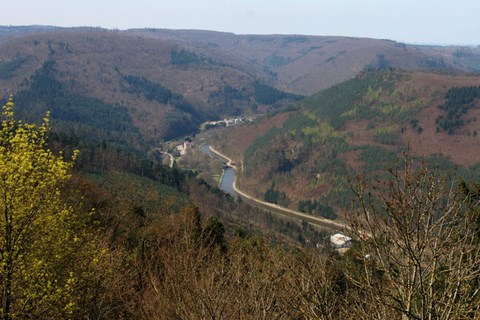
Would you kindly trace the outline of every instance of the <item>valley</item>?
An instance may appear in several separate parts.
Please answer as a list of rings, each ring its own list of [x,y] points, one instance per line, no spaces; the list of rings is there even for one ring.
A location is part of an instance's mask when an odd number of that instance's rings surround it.
[[[479,236],[480,162],[480,47],[417,45],[388,40],[339,36],[281,35],[253,35],[199,30],[71,28],[40,26],[0,26],[0,97],[3,107],[0,135],[0,203],[3,214],[0,223],[0,278],[1,318],[90,319],[476,319],[480,314],[480,240]]]
[[[235,162],[233,160],[213,149],[209,146],[210,152],[218,157],[223,161],[228,161],[226,165],[224,165],[224,171],[220,183],[220,188],[233,196],[240,196],[243,200],[248,202],[267,211],[279,214],[285,216],[298,219],[298,220],[307,222],[311,224],[327,230],[343,230],[348,229],[347,225],[339,223],[326,219],[305,214],[301,212],[282,207],[278,205],[263,201],[253,197],[238,188],[236,181],[236,175],[238,174],[238,170],[235,166],[230,164]]]
[[[238,35],[218,32],[147,29],[116,31],[93,28],[32,28],[3,29],[0,47],[0,83],[4,97],[13,93],[21,107],[19,116],[30,121],[37,121],[50,109],[54,129],[63,140],[100,142],[104,145],[118,145],[127,152],[157,153],[156,148],[161,145],[169,166],[173,167],[175,162],[168,146],[171,139],[198,134],[199,143],[206,140],[241,165],[237,185],[256,198],[284,206],[290,210],[300,210],[342,220],[352,197],[349,182],[357,173],[373,179],[389,166],[405,151],[445,169],[459,166],[461,174],[473,179],[477,176],[479,139],[477,95],[472,96],[463,111],[457,114],[441,109],[450,91],[479,86],[478,76],[465,73],[477,71],[476,48],[415,46],[391,41],[359,38],[268,35],[264,36]],[[213,164],[202,176],[214,186],[223,173]],[[187,165],[186,169],[197,171],[198,167]],[[241,44],[243,51],[235,50]]]
[[[478,178],[480,141],[476,133],[480,128],[477,122],[478,98],[472,100],[472,109],[461,116],[463,125],[454,133],[443,132],[438,126],[438,121],[443,113],[440,107],[444,101],[443,97],[454,88],[476,88],[480,83],[480,78],[473,76],[443,76],[434,74],[391,71],[383,73],[371,73],[319,93],[298,103],[295,111],[289,110],[259,119],[255,124],[228,129],[221,129],[207,135],[214,145],[232,155],[235,161],[243,165],[238,184],[260,199],[267,198],[268,191],[275,195],[274,202],[296,210],[306,203],[316,203],[319,210],[335,211],[341,214],[348,206],[353,194],[349,194],[350,182],[358,173],[372,180],[383,175],[382,170],[397,166],[404,152],[444,170],[456,170],[464,179],[474,181]],[[350,92],[355,92],[357,96],[341,96],[336,92]],[[259,133],[258,127],[271,123]],[[257,137],[247,138],[256,131]],[[274,126],[275,119],[283,119]]]

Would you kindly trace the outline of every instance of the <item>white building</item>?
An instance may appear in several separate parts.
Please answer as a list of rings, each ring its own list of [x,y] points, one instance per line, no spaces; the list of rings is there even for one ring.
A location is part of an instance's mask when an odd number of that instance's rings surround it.
[[[330,236],[330,243],[336,248],[346,248],[350,247],[351,243],[351,238],[340,233],[333,234],[335,235]]]

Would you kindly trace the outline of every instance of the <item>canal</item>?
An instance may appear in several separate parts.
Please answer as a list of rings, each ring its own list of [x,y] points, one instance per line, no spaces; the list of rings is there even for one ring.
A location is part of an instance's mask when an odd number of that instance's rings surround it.
[[[208,155],[209,157],[219,159],[224,165],[222,177],[219,185],[220,189],[227,193],[231,194],[233,196],[238,196],[233,187],[234,182],[236,173],[234,169],[226,166],[228,160],[214,153],[210,149],[210,144],[204,144],[200,146],[200,150]]]

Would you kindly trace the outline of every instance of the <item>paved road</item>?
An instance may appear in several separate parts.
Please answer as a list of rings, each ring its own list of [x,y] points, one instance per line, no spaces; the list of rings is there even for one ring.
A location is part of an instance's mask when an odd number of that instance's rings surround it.
[[[310,215],[305,213],[287,208],[271,203],[263,201],[252,196],[239,189],[237,185],[237,176],[236,174],[233,184],[233,188],[237,194],[241,196],[243,200],[275,213],[290,217],[296,218],[321,227],[333,230],[341,230],[350,229],[347,225],[324,218]],[[210,146],[210,151],[225,159],[231,163],[234,161]],[[230,166],[232,167],[236,170],[235,166]]]

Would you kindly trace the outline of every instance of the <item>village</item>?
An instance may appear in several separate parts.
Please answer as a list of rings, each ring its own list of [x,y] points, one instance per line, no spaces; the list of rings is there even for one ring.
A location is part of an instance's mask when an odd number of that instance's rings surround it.
[[[239,125],[245,123],[249,123],[253,122],[253,118],[245,118],[242,117],[238,118],[226,118],[222,120],[205,122],[202,126],[203,129],[207,129],[219,126],[223,126],[225,127]]]
[[[225,118],[222,120],[212,121],[208,121],[202,124],[201,130],[211,129],[212,128],[221,126],[224,127],[234,126],[246,123],[250,123],[253,122],[253,118],[248,118],[240,117],[238,118]],[[192,137],[186,137],[183,142],[177,144],[172,148],[170,148],[170,152],[165,151],[161,148],[157,148],[157,153],[164,154],[169,156],[171,160],[173,158],[177,158],[186,154],[188,149],[192,147]],[[169,165],[172,166],[172,160]]]

